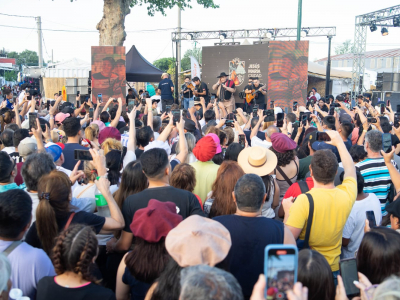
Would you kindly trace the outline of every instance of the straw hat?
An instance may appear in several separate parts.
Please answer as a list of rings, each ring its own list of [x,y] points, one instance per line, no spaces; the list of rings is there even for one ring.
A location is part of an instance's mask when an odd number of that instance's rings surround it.
[[[242,168],[246,174],[255,174],[260,176],[264,176],[269,174],[276,168],[277,164],[277,157],[272,151],[262,147],[249,147],[241,151],[238,157],[238,163]]]

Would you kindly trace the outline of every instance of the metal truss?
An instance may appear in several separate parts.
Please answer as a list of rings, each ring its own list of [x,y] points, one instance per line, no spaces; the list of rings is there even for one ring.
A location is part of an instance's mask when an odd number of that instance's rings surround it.
[[[220,40],[231,39],[234,41],[236,39],[246,39],[253,38],[262,39],[266,38],[273,39],[280,38],[297,37],[297,28],[263,28],[265,29],[235,30],[202,31],[178,32],[172,32],[172,41],[175,42],[182,40],[195,40],[218,39],[221,37],[224,37]],[[303,27],[301,30],[304,35],[303,37],[332,36],[336,36],[336,27]]]
[[[358,94],[362,93],[365,65],[365,56],[367,36],[367,29],[372,25],[383,27],[393,27],[393,20],[395,17],[400,18],[400,5],[394,6],[355,17],[355,29],[353,51],[352,82],[352,105],[354,105],[356,97]]]

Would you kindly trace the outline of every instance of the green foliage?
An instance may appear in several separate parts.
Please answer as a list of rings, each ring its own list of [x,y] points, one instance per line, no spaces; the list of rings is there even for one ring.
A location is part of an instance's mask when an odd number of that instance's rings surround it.
[[[7,55],[8,58],[14,58],[16,59],[16,63],[19,67],[21,65],[34,66],[38,66],[39,62],[39,58],[37,53],[35,51],[25,50],[24,51],[20,53],[14,52],[16,51],[10,52]]]
[[[340,45],[335,47],[335,54],[338,55],[350,53],[352,53],[354,48],[353,44],[351,40],[346,40]]]
[[[202,49],[200,48],[194,48],[192,49],[188,49],[181,60],[181,66],[182,70],[189,70],[191,69],[191,65],[190,58],[192,56],[198,60],[199,64],[202,64]]]
[[[175,66],[175,59],[170,57],[168,58],[162,58],[157,60],[153,62],[154,67],[155,66],[164,72],[168,72],[169,68],[170,70],[171,65],[173,69]]]
[[[18,76],[18,73],[15,71],[5,71],[4,76],[5,80],[8,81],[16,81]]]
[[[130,7],[133,7],[137,5],[141,6],[143,5],[147,5],[148,15],[154,16],[156,12],[161,12],[164,16],[166,15],[165,10],[173,8],[174,6],[178,6],[183,10],[186,8],[193,8],[190,4],[190,0],[131,0]],[[204,8],[219,8],[219,6],[215,4],[213,0],[196,0],[198,4],[203,5]]]

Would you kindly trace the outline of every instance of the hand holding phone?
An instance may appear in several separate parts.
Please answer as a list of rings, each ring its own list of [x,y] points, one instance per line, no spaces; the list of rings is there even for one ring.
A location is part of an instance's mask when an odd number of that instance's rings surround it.
[[[352,258],[350,259],[345,259],[341,260],[339,264],[340,270],[341,275],[345,289],[347,297],[350,299],[359,295],[360,294],[360,290],[354,285],[354,281],[359,281],[357,267],[356,258]]]
[[[270,289],[275,290],[274,295],[267,295],[273,297],[267,299],[287,299],[285,292],[289,290],[292,290],[294,285],[297,280],[298,256],[298,252],[297,247],[290,245],[285,245],[269,245],[265,248],[264,267],[264,274],[266,278],[266,291]]]
[[[91,161],[93,160],[92,155],[91,155],[89,150],[83,150],[75,149],[74,152],[74,156],[75,160]]]
[[[369,222],[369,227],[371,228],[376,227],[376,220],[375,216],[374,211],[366,211],[366,217]]]
[[[277,127],[279,128],[283,127],[284,117],[284,113],[278,113],[276,119],[277,123]]]
[[[33,129],[31,128],[38,129],[37,127],[37,123],[36,121],[37,117],[37,113],[33,112],[31,112],[28,114],[29,124],[29,130]]]
[[[245,148],[245,139],[246,139],[244,134],[239,134],[239,144],[243,147],[241,148]]]

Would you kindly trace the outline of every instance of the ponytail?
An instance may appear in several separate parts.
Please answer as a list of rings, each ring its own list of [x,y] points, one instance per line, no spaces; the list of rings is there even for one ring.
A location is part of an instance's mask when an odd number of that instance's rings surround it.
[[[48,197],[44,195],[39,197],[40,201],[36,211],[36,227],[39,238],[42,244],[43,249],[50,257],[51,253],[51,250],[54,245],[54,241],[58,233],[58,227],[56,218],[54,210],[50,203],[50,201],[46,198]]]

